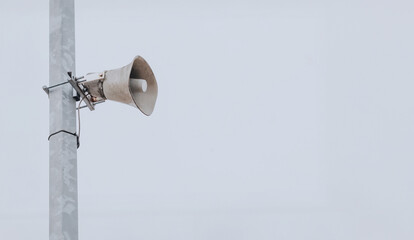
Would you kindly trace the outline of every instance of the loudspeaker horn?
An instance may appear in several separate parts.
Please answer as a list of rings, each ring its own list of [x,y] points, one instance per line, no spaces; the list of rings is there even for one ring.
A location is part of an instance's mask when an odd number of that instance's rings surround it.
[[[94,102],[107,99],[127,104],[137,108],[144,114],[148,116],[151,115],[154,109],[158,92],[158,86],[154,75],[148,63],[140,56],[136,56],[131,63],[123,67],[98,73],[90,73],[85,76],[86,81],[81,84],[83,85],[91,96],[91,100]]]

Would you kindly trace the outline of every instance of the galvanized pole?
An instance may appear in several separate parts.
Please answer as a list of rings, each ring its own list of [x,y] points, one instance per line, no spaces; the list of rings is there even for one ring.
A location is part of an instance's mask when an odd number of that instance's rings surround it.
[[[69,84],[65,84],[50,90],[49,95],[50,117],[49,162],[50,166],[49,175],[49,240],[78,240],[78,205],[77,182],[77,149],[76,124],[76,102],[73,98],[73,89]],[[49,41],[49,82],[50,86],[67,81],[68,77],[67,72],[71,72],[75,73],[75,39],[74,0],[50,0],[50,15],[49,28],[50,32]]]

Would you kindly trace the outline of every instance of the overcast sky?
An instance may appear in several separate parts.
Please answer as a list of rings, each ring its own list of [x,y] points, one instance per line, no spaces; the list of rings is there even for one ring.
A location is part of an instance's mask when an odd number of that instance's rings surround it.
[[[410,1],[262,1],[177,1],[85,0],[76,2],[76,71],[78,75],[125,66],[136,55],[143,56],[151,66],[158,80],[159,94],[154,114],[148,118],[132,107],[114,102],[105,102],[94,111],[82,110],[82,129],[81,146],[78,152],[79,216],[79,239],[224,240],[275,240],[389,239],[408,240],[414,239],[414,80],[414,4]],[[48,239],[48,99],[41,87],[48,84],[48,0],[1,0],[0,5],[0,66],[2,107],[0,121],[0,239]]]

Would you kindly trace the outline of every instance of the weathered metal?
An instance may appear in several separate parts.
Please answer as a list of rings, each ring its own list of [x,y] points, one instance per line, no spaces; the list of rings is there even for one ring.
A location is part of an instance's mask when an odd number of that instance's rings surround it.
[[[87,97],[83,90],[83,89],[80,88],[78,84],[74,78],[73,78],[69,80],[68,81],[73,88],[80,96],[85,103],[88,108],[92,111],[94,110],[94,106],[93,103],[91,103],[90,99]]]
[[[50,115],[49,122],[50,126],[49,157],[49,240],[78,240],[78,202],[77,179],[77,136],[69,133],[76,133],[76,102],[73,96],[73,90],[71,85],[64,84],[59,87],[48,89],[49,97],[49,111]],[[74,9],[74,0],[50,0],[50,10],[49,29],[50,33],[49,40],[50,55],[49,60],[49,85],[51,86],[68,81],[67,72],[75,72],[75,32]]]
[[[91,80],[81,83],[87,89],[90,94],[98,100],[107,99],[127,104],[138,108],[146,115],[151,115],[154,109],[158,92],[158,86],[154,75],[148,63],[141,56],[136,56],[131,63],[123,67],[116,69],[105,71],[101,73],[94,73],[86,75],[85,78]]]

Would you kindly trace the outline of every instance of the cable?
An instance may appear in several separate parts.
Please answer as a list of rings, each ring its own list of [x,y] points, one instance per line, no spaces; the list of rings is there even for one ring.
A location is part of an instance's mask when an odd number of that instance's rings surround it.
[[[56,132],[49,135],[48,139],[49,141],[51,137],[61,132],[63,132],[74,136],[78,137],[76,133],[72,133],[65,130],[60,130]]]
[[[77,135],[78,141],[78,147],[79,149],[80,141],[81,125],[80,116],[80,106],[83,100],[84,100],[84,96],[79,102],[78,107],[78,131]]]
[[[80,106],[85,97],[83,97],[79,102],[77,110],[78,110],[78,132],[72,133],[65,130],[60,130],[49,135],[48,139],[49,141],[51,137],[61,132],[69,134],[77,137],[77,148],[81,147],[80,146],[80,135],[81,129],[80,112]]]

